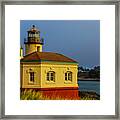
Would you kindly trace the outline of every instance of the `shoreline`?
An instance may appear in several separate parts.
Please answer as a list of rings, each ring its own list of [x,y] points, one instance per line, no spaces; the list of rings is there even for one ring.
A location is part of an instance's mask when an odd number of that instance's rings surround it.
[[[79,91],[79,95],[82,101],[83,100],[92,99],[96,100],[100,100],[100,95],[97,93],[93,91]]]
[[[98,79],[96,78],[95,78],[78,78],[78,81],[100,81],[99,77]]]

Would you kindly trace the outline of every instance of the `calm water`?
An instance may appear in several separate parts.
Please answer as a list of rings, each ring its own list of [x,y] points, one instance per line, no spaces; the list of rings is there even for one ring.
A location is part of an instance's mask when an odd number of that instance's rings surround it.
[[[94,91],[98,94],[100,95],[100,82],[98,81],[93,81],[95,80],[91,81],[83,80],[85,81],[81,80],[83,81],[79,80],[78,83],[80,92],[81,91]]]

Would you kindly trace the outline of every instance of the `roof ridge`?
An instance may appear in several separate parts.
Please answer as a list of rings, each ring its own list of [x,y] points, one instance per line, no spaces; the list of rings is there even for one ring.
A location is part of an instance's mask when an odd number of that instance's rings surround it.
[[[33,53],[30,53],[24,56],[22,59],[27,56],[34,54],[36,52],[31,52]]]
[[[68,58],[74,61],[74,62],[78,62],[72,58],[69,58],[69,57],[65,55],[60,53],[55,53],[57,54]]]
[[[40,52],[36,51],[34,52],[29,54],[23,57],[25,58],[21,59],[22,60],[48,60],[62,62],[77,62],[77,61],[71,58],[60,53],[48,52]]]
[[[39,60],[40,58],[38,54],[40,52],[36,51],[36,54],[38,58]]]
[[[55,53],[53,52],[41,52],[44,53]]]

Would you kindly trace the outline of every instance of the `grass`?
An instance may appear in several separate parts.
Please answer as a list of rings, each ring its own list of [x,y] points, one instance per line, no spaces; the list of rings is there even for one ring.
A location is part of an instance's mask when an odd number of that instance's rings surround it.
[[[81,91],[80,90],[79,95],[81,99],[79,100],[100,100],[100,94],[99,96],[96,92],[92,91]]]
[[[31,89],[29,90],[25,89],[24,91],[21,91],[20,95],[20,99],[23,100],[38,100],[42,98],[42,93],[40,92],[36,92],[36,91]]]
[[[57,97],[52,97],[44,96],[42,92],[41,91],[37,91],[30,89],[29,90],[25,89],[26,90],[21,90],[20,95],[20,99],[23,100],[69,100],[67,98]],[[82,91],[80,93],[79,91],[80,100],[99,100],[100,98],[101,97],[94,92]],[[73,100],[73,98],[70,99]]]

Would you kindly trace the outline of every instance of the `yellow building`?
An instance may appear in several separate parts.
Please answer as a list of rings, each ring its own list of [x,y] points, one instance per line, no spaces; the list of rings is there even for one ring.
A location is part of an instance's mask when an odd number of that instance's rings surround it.
[[[54,96],[59,97],[72,98],[77,99],[78,97],[78,87],[77,80],[78,64],[76,61],[63,55],[58,53],[48,52],[42,52],[43,39],[40,39],[40,31],[33,25],[31,29],[28,32],[28,36],[27,41],[24,42],[25,46],[25,55],[23,58],[23,50],[21,47],[20,52],[20,58],[21,58],[20,62],[21,82],[21,89],[35,89],[39,90],[43,92],[45,96]]]

